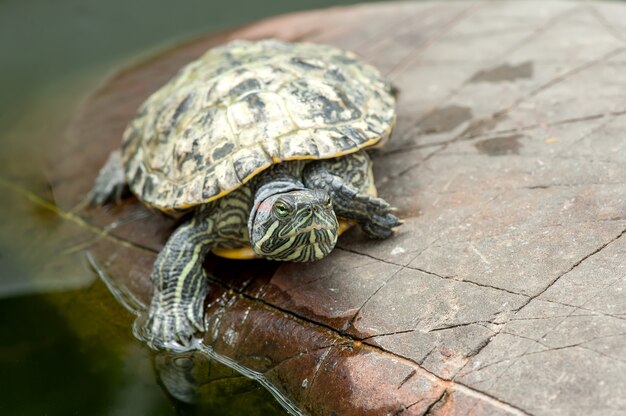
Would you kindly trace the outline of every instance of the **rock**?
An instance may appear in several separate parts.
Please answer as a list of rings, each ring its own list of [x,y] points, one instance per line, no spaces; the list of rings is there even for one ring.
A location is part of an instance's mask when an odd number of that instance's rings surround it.
[[[375,172],[381,196],[398,208],[406,223],[392,239],[373,242],[351,229],[328,259],[309,265],[229,261],[209,256],[205,265],[211,276],[211,292],[207,304],[206,351],[236,363],[307,414],[376,415],[388,414],[495,415],[616,415],[626,412],[626,164],[626,5],[606,2],[426,2],[379,3],[281,16],[223,34],[203,37],[169,50],[112,77],[87,101],[52,160],[53,193],[60,208],[68,211],[82,200],[108,153],[119,145],[122,131],[140,103],[180,67],[209,48],[234,38],[276,38],[327,43],[353,50],[387,74],[400,89],[397,129],[391,141],[375,158]],[[176,225],[170,220],[149,212],[133,198],[119,206],[79,211],[86,235],[97,236],[87,248],[95,266],[117,288],[119,300],[138,308],[150,299],[149,274],[154,257]]]

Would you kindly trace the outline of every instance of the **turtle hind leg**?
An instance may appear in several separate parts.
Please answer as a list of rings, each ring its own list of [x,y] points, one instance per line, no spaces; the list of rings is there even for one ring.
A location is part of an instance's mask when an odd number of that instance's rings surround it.
[[[393,233],[393,229],[403,223],[393,213],[393,208],[384,200],[358,191],[356,187],[341,175],[341,171],[346,169],[338,164],[339,169],[334,171],[328,162],[312,162],[305,168],[304,177],[304,182],[307,187],[317,189],[325,189],[331,196],[335,212],[338,217],[353,219],[357,221],[365,233],[371,238],[382,239],[390,237]],[[369,158],[365,158],[362,168],[369,169]],[[360,168],[355,163],[351,168]]]
[[[199,209],[190,220],[180,226],[170,237],[155,261],[151,275],[153,290],[151,305],[147,316],[141,317],[135,328],[137,335],[153,348],[181,351],[193,349],[196,335],[205,331],[204,316],[204,303],[208,290],[207,276],[203,268],[203,261],[210,250],[216,246],[218,240],[213,218]]]
[[[387,87],[388,92],[397,100],[399,97],[401,90],[396,84],[392,82],[388,82]]]
[[[124,196],[128,195],[130,191],[125,179],[120,149],[112,151],[104,166],[101,169],[94,183],[94,186],[87,196],[87,200],[90,204],[97,205],[103,205],[110,202],[119,203]]]

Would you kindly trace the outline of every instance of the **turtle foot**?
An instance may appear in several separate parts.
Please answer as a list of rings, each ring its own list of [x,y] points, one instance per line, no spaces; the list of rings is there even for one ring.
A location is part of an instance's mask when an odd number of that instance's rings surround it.
[[[361,214],[358,216],[360,225],[363,230],[370,238],[383,239],[390,237],[394,233],[394,228],[401,225],[402,221],[392,213],[397,210],[392,207],[383,199],[369,195],[358,195],[353,197],[352,202],[352,207],[359,209]]]
[[[186,311],[191,312],[191,304],[187,309],[182,305],[177,305],[177,308],[172,308],[157,306],[153,306],[147,316],[138,318],[135,324],[135,335],[149,345],[152,349],[179,352],[188,351],[196,349],[201,339],[201,333],[205,330],[201,314],[195,314],[191,317],[187,316]]]
[[[110,155],[106,163],[101,169],[95,181],[94,186],[87,196],[88,202],[93,205],[103,205],[110,202],[119,203],[124,196],[130,192],[126,182],[123,169],[121,154],[120,150],[115,150]]]
[[[390,237],[394,233],[394,228],[401,225],[402,221],[390,212],[387,212],[383,214],[374,214],[369,217],[367,221],[362,222],[361,226],[363,230],[370,238],[383,239]]]

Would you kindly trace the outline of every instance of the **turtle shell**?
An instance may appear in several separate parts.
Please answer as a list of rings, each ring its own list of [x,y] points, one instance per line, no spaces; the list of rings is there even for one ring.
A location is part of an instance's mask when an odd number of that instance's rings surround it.
[[[132,191],[147,204],[165,212],[182,210],[217,199],[233,191],[273,164],[291,160],[332,158],[354,152],[382,141],[390,134],[395,118],[394,101],[389,85],[375,68],[362,62],[352,53],[324,45],[267,40],[263,41],[234,41],[209,51],[183,68],[167,83],[146,100],[125,132],[122,149],[126,176]]]

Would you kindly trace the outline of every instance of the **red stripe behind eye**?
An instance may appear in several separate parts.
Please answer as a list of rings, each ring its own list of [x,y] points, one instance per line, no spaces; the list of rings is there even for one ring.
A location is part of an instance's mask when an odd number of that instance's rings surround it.
[[[261,212],[266,213],[271,212],[273,204],[267,201],[262,201],[264,202],[259,203],[257,207],[257,212]]]

